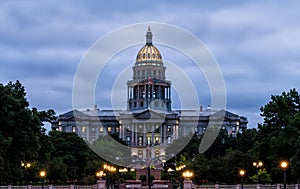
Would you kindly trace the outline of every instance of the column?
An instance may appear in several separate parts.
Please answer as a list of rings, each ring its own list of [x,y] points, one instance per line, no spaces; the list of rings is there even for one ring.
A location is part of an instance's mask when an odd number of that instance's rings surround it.
[[[179,125],[177,123],[176,125],[176,139],[178,139],[178,134],[179,132],[178,133],[179,127],[178,129]]]
[[[163,126],[161,124],[160,129],[160,144],[164,143],[163,142]]]
[[[167,125],[164,125],[163,131],[164,129],[163,133],[164,131],[164,141],[168,139],[165,137],[167,136],[167,132],[166,134],[167,130]]]
[[[134,128],[135,130],[135,144],[138,145],[138,126],[136,123],[134,127],[136,128]]]
[[[122,132],[122,127],[123,126],[119,125],[119,139],[120,137],[123,141]],[[97,139],[98,137],[98,132],[96,132],[97,134]]]
[[[128,100],[130,98],[129,93],[130,95],[129,90],[129,86],[127,86],[127,98]]]
[[[134,124],[132,124],[130,130],[131,128],[131,146],[133,146],[134,142]]]
[[[152,123],[151,128],[151,143],[153,147],[154,145],[154,126]]]
[[[144,122],[143,127],[143,145],[146,145],[147,144],[146,133],[146,126]],[[145,157],[146,157],[146,156],[145,155]]]

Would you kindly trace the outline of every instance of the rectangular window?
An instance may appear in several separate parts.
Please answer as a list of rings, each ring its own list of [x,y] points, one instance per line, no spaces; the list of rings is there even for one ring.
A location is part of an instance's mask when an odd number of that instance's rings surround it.
[[[90,132],[95,133],[95,127],[92,127],[92,131]]]
[[[167,128],[167,132],[171,132],[172,130],[171,125],[168,125]]]
[[[127,126],[127,129],[126,129],[129,134],[131,131],[131,126]]]
[[[167,139],[167,143],[170,144],[171,144],[171,136],[168,136]]]
[[[112,129],[111,127],[108,127],[107,130],[108,133],[110,133]]]
[[[159,144],[159,136],[156,136],[155,139],[155,144]]]
[[[118,134],[119,131],[119,127],[115,127],[117,128],[115,129]]]
[[[102,127],[101,126],[99,130],[101,134],[102,133],[104,132],[104,128]]]
[[[138,136],[138,145],[141,146],[143,145],[143,137],[142,136]]]
[[[198,127],[195,127],[195,132],[198,133]]]
[[[130,145],[131,143],[131,137],[129,136],[128,135],[126,139],[127,145]]]
[[[72,132],[76,132],[76,126],[72,126]]]
[[[140,150],[138,152],[138,158],[142,159],[143,157],[143,152],[144,151]]]
[[[83,126],[81,131],[83,132],[81,133],[86,133],[86,126]]]
[[[190,128],[188,126],[186,129],[187,134],[191,133],[190,132]]]
[[[232,128],[232,132],[235,132],[236,131],[236,127],[234,125]]]
[[[147,139],[147,145],[151,145],[151,136],[148,136]]]

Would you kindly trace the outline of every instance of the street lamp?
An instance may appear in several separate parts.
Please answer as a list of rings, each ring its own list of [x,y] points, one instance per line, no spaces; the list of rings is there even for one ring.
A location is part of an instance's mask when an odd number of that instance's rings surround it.
[[[101,171],[96,172],[96,176],[100,179],[102,179],[103,175],[104,177],[105,175],[104,171],[101,170]]]
[[[283,161],[280,162],[280,166],[283,170],[284,171],[283,174],[284,185],[284,189],[286,189],[286,170],[288,166],[288,162],[283,160]]]
[[[259,184],[259,167],[262,167],[263,166],[263,162],[261,161],[257,162],[253,162],[253,166],[256,167],[257,175],[257,184]]]
[[[41,177],[42,181],[42,189],[44,189],[44,179],[46,176],[46,171],[42,170],[39,172],[39,176]]]
[[[244,183],[243,178],[245,174],[245,170],[241,169],[239,172],[239,174],[241,177],[241,189],[243,189],[243,185]]]
[[[188,170],[186,172],[185,170],[182,174],[182,175],[185,179],[190,180],[190,179],[193,175],[193,172],[192,172]]]
[[[32,163],[28,162],[27,163],[21,162],[21,166],[24,167],[25,170],[24,175],[24,179],[25,185],[27,182],[27,168],[28,170],[31,166],[31,164]]]
[[[116,167],[105,164],[103,166],[104,172],[107,171],[107,174],[105,173],[102,174],[106,175],[105,179],[108,186],[108,189],[113,181],[112,177],[110,173],[112,173],[116,172],[117,168],[116,170]]]

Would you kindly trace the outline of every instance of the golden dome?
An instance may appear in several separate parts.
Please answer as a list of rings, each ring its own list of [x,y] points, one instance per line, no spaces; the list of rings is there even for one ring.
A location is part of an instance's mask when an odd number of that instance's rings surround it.
[[[148,27],[148,30],[146,36],[146,45],[140,49],[137,55],[136,60],[137,63],[145,62],[158,63],[162,64],[162,58],[161,54],[157,48],[152,44],[152,33],[150,29],[150,27]]]

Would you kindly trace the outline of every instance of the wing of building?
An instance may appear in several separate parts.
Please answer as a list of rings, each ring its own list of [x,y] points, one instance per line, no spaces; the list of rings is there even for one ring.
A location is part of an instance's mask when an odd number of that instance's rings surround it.
[[[127,82],[127,110],[99,110],[96,105],[93,109],[79,110],[73,110],[58,116],[57,120],[53,120],[52,125],[52,129],[64,132],[76,132],[89,143],[93,143],[100,137],[109,134],[116,134],[128,145],[132,147],[132,155],[136,155],[138,158],[143,159],[160,156],[165,153],[165,147],[181,136],[195,134],[199,136],[204,134],[209,125],[209,121],[212,121],[221,116],[222,120],[221,127],[233,136],[247,128],[247,118],[224,110],[213,110],[209,107],[205,108],[199,105],[201,111],[191,110],[172,110],[171,105],[171,82],[166,79],[165,72],[166,68],[163,63],[162,56],[158,49],[152,44],[152,33],[149,27],[146,36],[146,43],[138,52],[135,63],[133,67],[133,78]]]

